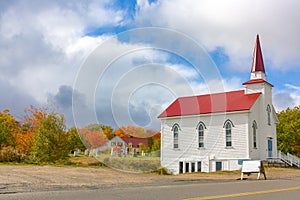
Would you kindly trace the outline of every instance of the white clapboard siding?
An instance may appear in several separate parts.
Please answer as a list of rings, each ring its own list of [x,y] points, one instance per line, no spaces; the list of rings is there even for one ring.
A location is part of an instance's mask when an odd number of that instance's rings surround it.
[[[162,165],[168,168],[174,173],[178,173],[179,167],[179,161],[194,162],[202,161],[202,166],[205,167],[205,164],[209,165],[207,160],[232,160],[245,159],[249,158],[248,151],[248,112],[242,112],[240,113],[212,115],[174,118],[166,120],[162,120]],[[226,148],[225,137],[225,129],[223,126],[227,119],[231,120],[234,126],[232,129],[232,147]],[[198,133],[197,126],[200,121],[204,123],[206,127],[204,131],[204,148],[198,148]],[[179,133],[179,145],[178,149],[173,149],[173,135],[172,128],[174,124],[178,124],[180,128]],[[229,166],[233,166],[234,164],[224,162],[224,168],[230,170]],[[209,171],[208,167],[205,171]]]

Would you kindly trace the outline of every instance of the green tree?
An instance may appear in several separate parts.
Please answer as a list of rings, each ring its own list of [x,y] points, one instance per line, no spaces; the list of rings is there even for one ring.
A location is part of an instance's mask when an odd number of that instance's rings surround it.
[[[292,109],[289,108],[284,111],[281,111],[278,115],[280,122],[277,126],[277,133],[278,149],[283,152],[285,153],[289,153],[293,154],[298,155],[300,154],[300,151],[298,147],[300,146],[300,107],[298,106],[297,106]]]
[[[161,141],[159,140],[154,140],[152,147],[152,151],[155,151],[160,150]]]
[[[66,130],[64,117],[62,114],[52,113],[47,115],[42,119],[37,127],[36,132],[34,135],[34,139],[33,152],[36,160],[40,162],[56,161],[64,158],[69,154],[68,146],[68,142],[67,133],[65,132],[65,128]]]
[[[82,150],[86,148],[85,147],[80,137],[78,129],[76,127],[72,127],[68,130],[67,134],[68,140],[68,147],[69,151],[78,149]]]
[[[139,146],[138,152],[141,153],[142,153],[143,150],[145,153],[146,147],[144,143],[140,143]]]
[[[18,124],[15,119],[14,116],[9,113],[9,110],[6,109],[0,112],[0,148],[1,150],[1,146],[15,146],[15,139],[14,135],[17,130],[18,126]]]

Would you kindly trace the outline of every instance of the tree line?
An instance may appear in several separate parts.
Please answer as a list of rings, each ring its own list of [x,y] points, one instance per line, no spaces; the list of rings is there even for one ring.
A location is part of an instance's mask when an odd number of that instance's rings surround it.
[[[45,108],[37,108],[32,106],[24,110],[24,115],[17,121],[8,109],[0,111],[0,161],[22,161],[26,160],[32,162],[50,162],[65,159],[71,151],[78,150],[90,149],[98,147],[104,144],[115,136],[126,137],[139,137],[148,138],[149,147],[143,147],[145,152],[155,151],[160,149],[160,141],[161,137],[160,133],[155,131],[133,126],[121,127],[115,130],[112,127],[100,124],[90,124],[83,128],[72,127],[68,129],[65,124],[65,120],[63,114],[54,112],[50,112]],[[277,135],[278,149],[285,153],[289,153],[300,156],[300,106],[297,106],[292,109],[288,108],[276,114],[281,122],[277,126]]]
[[[69,156],[70,152],[77,150],[81,150],[95,148],[101,146],[116,135],[123,137],[139,137],[148,138],[149,150],[156,150],[160,149],[160,133],[150,130],[146,130],[141,127],[127,126],[129,127],[121,127],[115,130],[112,127],[100,124],[90,124],[83,128],[72,127],[68,129],[65,123],[64,114],[53,112],[48,112],[48,108],[37,108],[31,105],[29,108],[24,110],[24,115],[19,119],[17,121],[8,109],[2,110],[0,113],[0,162],[24,161],[36,163],[60,161],[63,160]]]

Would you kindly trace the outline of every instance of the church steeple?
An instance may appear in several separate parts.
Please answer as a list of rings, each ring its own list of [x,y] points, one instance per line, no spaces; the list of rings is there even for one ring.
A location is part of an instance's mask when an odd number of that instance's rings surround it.
[[[265,71],[263,58],[261,48],[259,37],[259,36],[257,33],[255,47],[254,49],[252,61],[251,76],[250,78],[251,80],[256,79],[261,79],[265,80]]]
[[[264,64],[263,59],[262,52],[260,44],[259,35],[256,36],[256,41],[253,54],[251,72],[250,80],[244,83],[243,84],[245,88],[245,94],[248,94],[260,92],[264,94],[268,91],[270,91],[267,93],[271,94],[271,90],[273,86],[273,85],[267,82],[266,79]]]

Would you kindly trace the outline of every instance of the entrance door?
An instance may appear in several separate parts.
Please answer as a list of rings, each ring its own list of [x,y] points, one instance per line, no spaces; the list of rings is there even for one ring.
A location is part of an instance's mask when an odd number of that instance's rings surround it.
[[[191,172],[195,172],[195,163],[193,163],[195,162],[191,163]]]
[[[272,153],[273,148],[272,145],[272,139],[268,139],[268,158],[271,158],[273,156]]]
[[[198,172],[201,172],[201,162],[199,160],[198,165]]]
[[[218,171],[222,170],[222,162],[216,162],[216,171]]]
[[[179,162],[179,173],[183,173],[183,162],[181,162],[183,161]]]
[[[189,162],[186,162],[185,164],[186,168],[185,171],[186,173],[190,172],[189,169]]]

